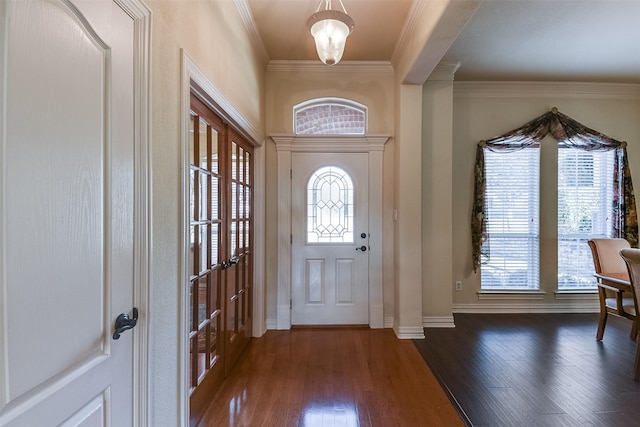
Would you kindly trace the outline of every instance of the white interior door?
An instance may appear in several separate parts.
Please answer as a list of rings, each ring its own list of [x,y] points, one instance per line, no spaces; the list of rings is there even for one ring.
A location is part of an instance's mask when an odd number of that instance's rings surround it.
[[[293,325],[331,325],[368,324],[369,294],[368,167],[368,153],[342,153],[338,154],[297,152],[292,154],[292,210],[291,214],[292,232],[292,300],[291,317]]]
[[[112,338],[114,321],[120,312],[132,313],[134,282],[133,240],[134,94],[134,21],[116,2],[105,0],[12,0],[0,2],[1,96],[2,101],[0,159],[0,296],[0,426],[127,426],[133,424],[133,331],[125,332],[118,341]]]

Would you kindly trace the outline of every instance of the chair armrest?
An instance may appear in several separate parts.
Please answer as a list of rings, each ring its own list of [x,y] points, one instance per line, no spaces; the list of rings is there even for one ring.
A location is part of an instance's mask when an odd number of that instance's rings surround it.
[[[601,275],[596,273],[594,275],[596,278],[599,286],[615,291],[626,291],[631,292],[631,285],[629,281],[624,279],[613,276]]]

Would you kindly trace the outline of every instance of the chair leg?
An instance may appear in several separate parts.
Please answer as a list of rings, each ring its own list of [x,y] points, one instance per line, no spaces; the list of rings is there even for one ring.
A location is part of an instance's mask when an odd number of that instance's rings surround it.
[[[632,374],[632,378],[637,381],[640,377],[640,340],[637,341],[637,342],[635,359]]]
[[[638,328],[637,321],[633,321],[632,328],[630,334],[630,339],[635,340],[637,339],[638,332]]]
[[[601,310],[600,313],[597,332],[596,339],[600,341],[601,340],[602,340],[606,324],[608,314],[605,310]],[[634,324],[635,326],[635,321]]]

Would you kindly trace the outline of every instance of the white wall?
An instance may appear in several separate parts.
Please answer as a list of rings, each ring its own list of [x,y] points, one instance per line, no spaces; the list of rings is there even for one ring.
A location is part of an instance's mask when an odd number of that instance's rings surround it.
[[[453,264],[454,280],[463,280],[463,290],[459,292],[453,291],[453,283],[442,283],[453,292],[453,311],[569,311],[589,307],[596,310],[595,296],[587,300],[567,299],[556,298],[554,291],[556,286],[556,262],[555,219],[541,211],[541,289],[547,292],[542,299],[533,300],[521,299],[499,299],[479,300],[477,293],[480,289],[480,274],[474,274],[472,268],[470,218],[473,194],[473,175],[476,145],[478,141],[496,136],[518,127],[554,108],[583,124],[616,139],[627,141],[632,176],[635,180],[636,188],[640,188],[640,85],[618,85],[571,83],[520,83],[514,82],[490,83],[455,82],[454,87],[453,132]],[[547,173],[543,170],[541,174],[541,197],[547,197],[550,201],[555,197],[556,179],[554,173]],[[544,160],[553,161],[553,150],[547,150]]]

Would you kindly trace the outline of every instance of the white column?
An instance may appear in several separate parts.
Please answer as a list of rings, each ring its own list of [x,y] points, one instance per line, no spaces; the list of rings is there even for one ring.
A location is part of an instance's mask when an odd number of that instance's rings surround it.
[[[422,142],[421,137],[422,85],[400,85],[398,96],[397,137],[395,145],[395,191],[397,215],[395,226],[395,261],[394,330],[399,338],[417,339],[424,338],[422,323],[422,268],[421,211],[422,207],[421,186],[421,165]]]
[[[424,85],[422,115],[423,119],[422,166],[422,231],[423,251],[422,258],[423,278],[423,326],[428,327],[454,327],[452,311],[453,283],[458,278],[453,277],[453,121],[453,76],[459,64],[454,64],[440,64]]]
[[[371,328],[384,328],[383,294],[383,274],[382,270],[383,260],[382,254],[384,249],[382,216],[383,161],[384,145],[389,137],[372,137],[367,137],[369,144],[369,228],[371,232],[369,240],[371,250],[369,254],[369,324]]]
[[[291,329],[291,222],[291,147],[294,137],[284,137],[272,138],[276,142],[278,169],[278,257],[277,279],[278,285],[277,298],[276,329],[281,330]]]

